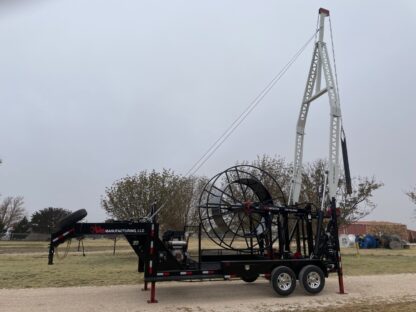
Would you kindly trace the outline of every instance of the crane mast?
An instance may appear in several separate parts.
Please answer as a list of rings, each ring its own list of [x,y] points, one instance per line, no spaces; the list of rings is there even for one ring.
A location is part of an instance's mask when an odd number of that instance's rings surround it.
[[[319,34],[318,39],[315,43],[313,54],[298,120],[296,130],[294,168],[289,198],[289,204],[294,204],[298,202],[300,194],[302,182],[302,168],[303,150],[306,122],[310,104],[315,100],[326,93],[328,93],[330,108],[330,124],[328,169],[328,192],[331,200],[335,197],[340,174],[339,155],[341,124],[341,111],[339,97],[333,75],[327,47],[324,41],[324,30],[325,20],[329,15],[329,11],[321,8],[319,11]],[[324,78],[325,85],[322,89],[322,74]]]

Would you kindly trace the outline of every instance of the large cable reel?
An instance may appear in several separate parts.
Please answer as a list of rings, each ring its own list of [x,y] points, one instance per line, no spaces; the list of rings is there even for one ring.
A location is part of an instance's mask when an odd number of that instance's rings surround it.
[[[201,224],[208,237],[215,243],[225,249],[244,251],[251,251],[255,248],[266,249],[278,238],[278,229],[276,217],[272,214],[262,213],[252,207],[261,207],[277,205],[285,205],[286,201],[283,191],[277,181],[267,172],[257,167],[248,165],[237,165],[217,174],[206,184],[201,194],[199,205],[199,215]]]

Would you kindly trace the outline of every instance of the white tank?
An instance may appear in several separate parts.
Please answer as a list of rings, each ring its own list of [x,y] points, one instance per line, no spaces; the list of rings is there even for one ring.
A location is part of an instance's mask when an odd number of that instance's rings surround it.
[[[341,234],[339,235],[340,247],[343,248],[347,248],[354,247],[355,245],[355,235],[353,234]]]
[[[339,239],[340,247],[343,248],[348,248],[349,246],[349,239],[347,234],[341,234],[340,236],[339,234]]]
[[[350,243],[350,247],[354,247],[355,245],[356,236],[353,234],[348,234],[348,236]]]

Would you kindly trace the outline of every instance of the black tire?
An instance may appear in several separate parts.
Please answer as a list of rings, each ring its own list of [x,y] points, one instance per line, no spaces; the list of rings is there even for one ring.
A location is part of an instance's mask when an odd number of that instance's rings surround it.
[[[403,247],[402,243],[399,241],[393,240],[389,242],[389,247],[390,249],[395,250],[402,249]]]
[[[65,217],[60,220],[59,221],[57,225],[57,230],[61,230],[67,228],[71,226],[82,219],[87,216],[87,211],[84,209],[80,209]]]
[[[258,279],[259,275],[258,274],[254,274],[252,275],[242,276],[241,278],[244,282],[248,283],[252,283],[256,281]]]
[[[322,291],[325,285],[325,277],[323,271],[318,267],[314,265],[308,265],[303,267],[299,274],[299,282],[303,290],[308,294],[316,294]]]
[[[282,296],[287,296],[291,294],[295,290],[296,284],[296,278],[295,274],[289,267],[283,266],[279,266],[272,271],[271,276],[271,285],[276,293]]]

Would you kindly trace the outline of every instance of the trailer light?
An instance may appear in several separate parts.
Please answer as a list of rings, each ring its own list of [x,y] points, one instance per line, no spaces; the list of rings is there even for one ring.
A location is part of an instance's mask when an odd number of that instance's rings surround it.
[[[153,239],[150,243],[150,252],[149,250],[150,254],[151,255],[152,255],[154,251],[154,244]]]
[[[180,275],[192,275],[192,272],[191,271],[188,271],[184,272],[180,272]]]

